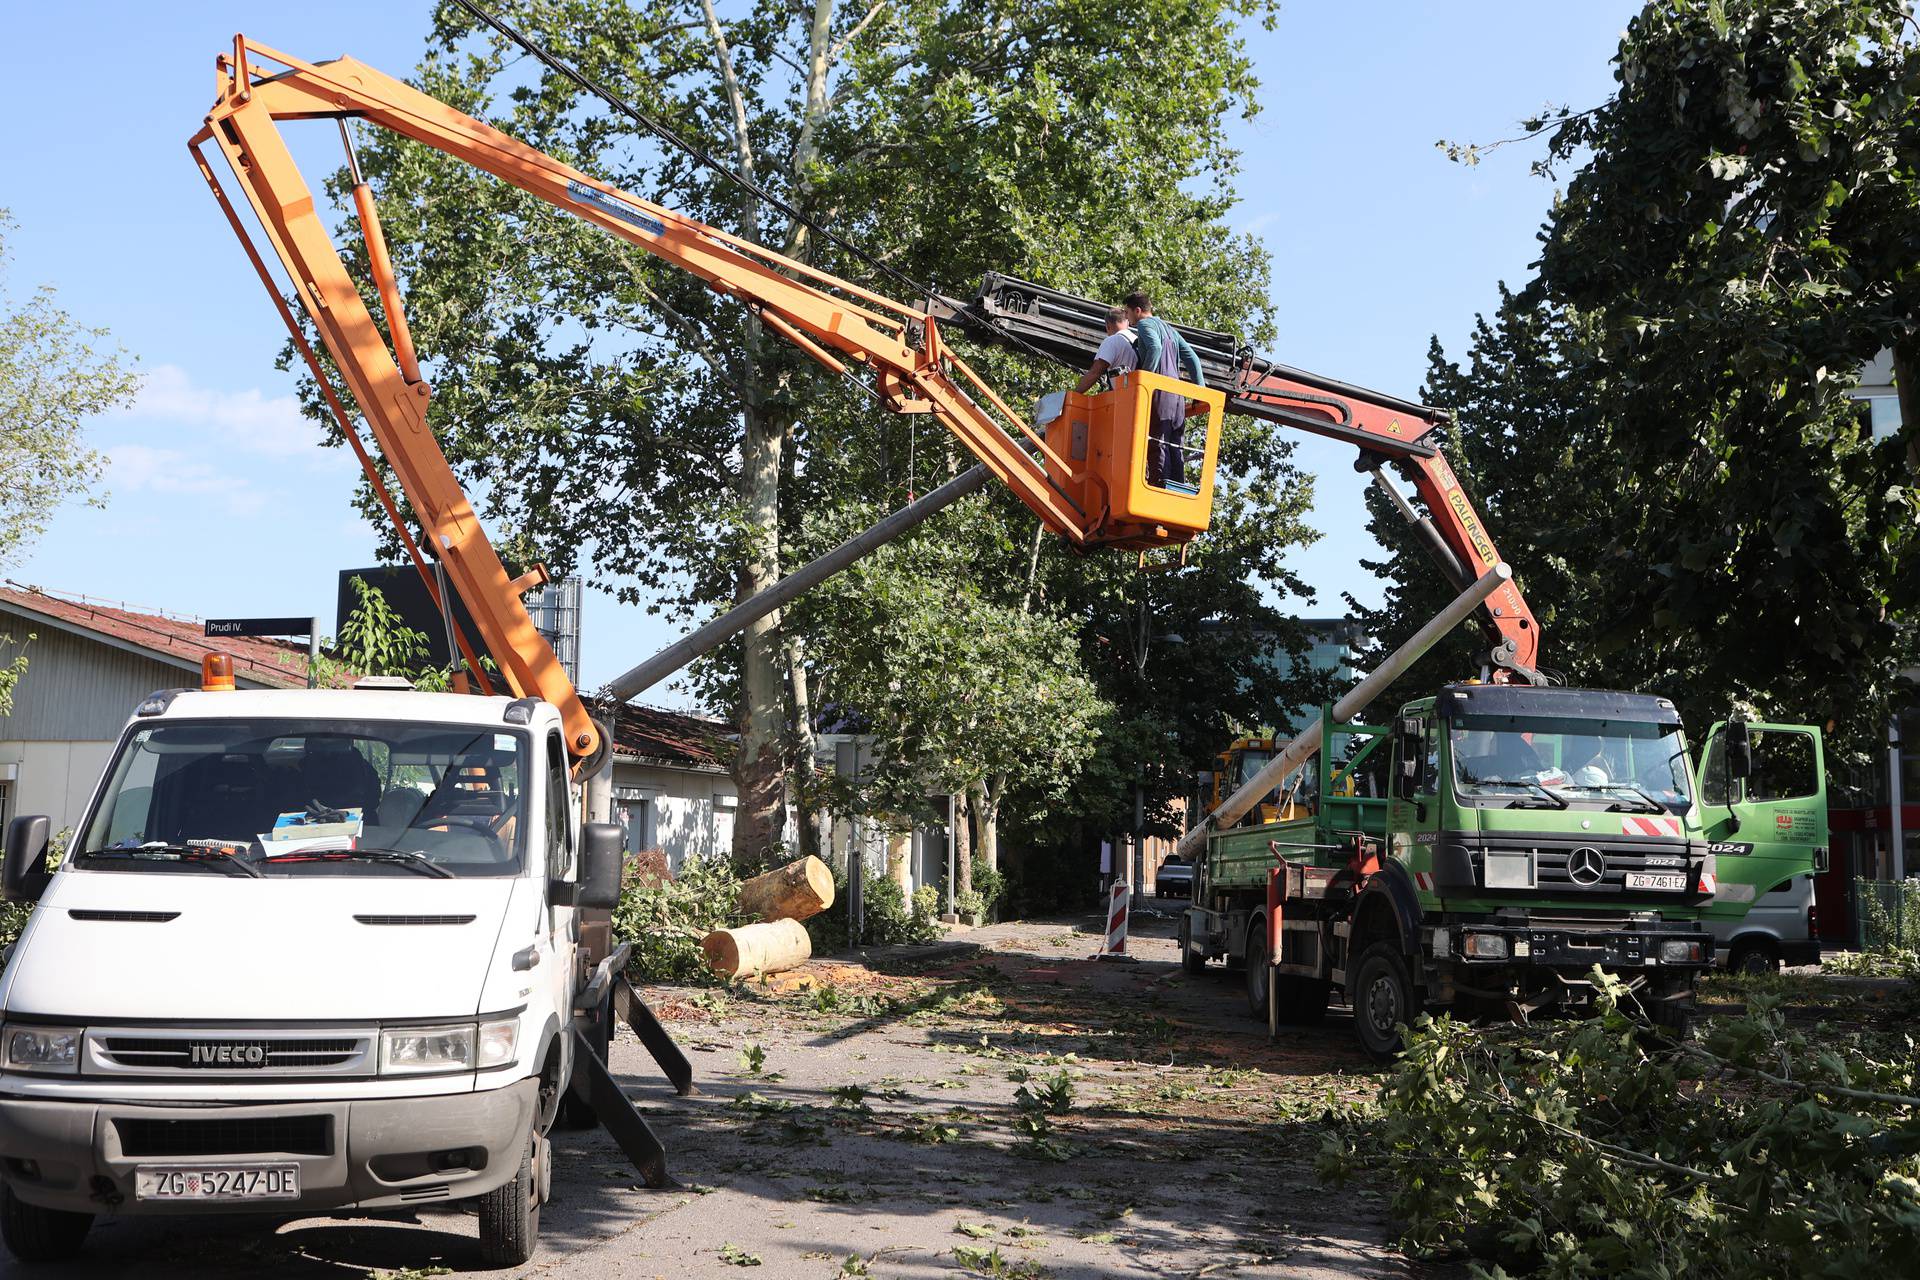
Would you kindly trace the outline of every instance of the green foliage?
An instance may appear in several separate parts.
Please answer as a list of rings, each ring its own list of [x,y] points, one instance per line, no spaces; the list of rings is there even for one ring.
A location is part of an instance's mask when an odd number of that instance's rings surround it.
[[[0,566],[16,558],[44,531],[55,510],[76,498],[98,507],[105,499],[92,493],[104,470],[105,458],[83,444],[83,424],[89,419],[132,402],[139,385],[134,361],[122,348],[106,348],[107,330],[82,326],[56,304],[53,288],[42,285],[25,299],[14,298],[5,288],[5,270],[12,257],[6,243],[16,225],[6,209],[0,207]]]
[[[936,913],[920,892],[910,901],[897,881],[892,876],[878,876],[863,885],[865,934],[864,941],[873,945],[906,944],[923,944],[937,940],[940,934]]]
[[[1381,1087],[1377,1113],[1343,1117],[1322,1154],[1321,1172],[1337,1181],[1378,1175],[1394,1188],[1394,1210],[1407,1224],[1406,1247],[1423,1254],[1464,1245],[1497,1265],[1492,1272],[1565,1277],[1858,1277],[1920,1248],[1920,1065],[1910,1036],[1888,1046],[1865,1045],[1824,1028],[1811,1033],[1789,1026],[1771,996],[1751,995],[1746,1017],[1716,1024],[1703,1045],[1661,1039],[1628,1013],[1633,1001],[1622,984],[1596,970],[1598,1017],[1574,1022],[1478,1030],[1445,1018],[1420,1021],[1401,1061]]]
[[[1860,927],[1862,946],[1857,971],[1895,973],[1920,978],[1920,880],[1905,879],[1895,883],[1862,879],[1855,882],[1855,897],[1860,906]],[[1838,971],[1846,971],[1843,955],[1829,957],[1828,967]]]
[[[885,546],[826,584],[794,612],[821,634],[813,649],[825,654],[817,685],[823,700],[857,709],[864,728],[874,736],[874,768],[848,802],[863,812],[914,812],[924,808],[926,795],[955,793],[990,776],[1008,779],[1044,803],[1060,798],[1096,745],[1099,721],[1106,710],[1079,665],[1074,627],[1065,617],[1000,601],[990,586],[972,579],[970,540],[923,537]],[[834,513],[846,524],[820,540],[830,544],[878,515],[863,506]]]
[[[629,973],[641,980],[667,982],[713,980],[698,943],[706,933],[735,923],[739,883],[726,859],[689,856],[673,876],[656,880],[630,879],[625,885],[612,922],[616,939],[634,943]]]
[[[971,871],[973,892],[978,899],[980,913],[987,918],[995,918],[1005,900],[1007,891],[1007,879],[1004,874],[989,867],[984,859],[976,855],[971,862]]]
[[[1617,51],[1615,94],[1594,108],[1527,121],[1549,135],[1543,168],[1577,166],[1546,227],[1538,276],[1477,326],[1464,367],[1434,346],[1425,397],[1458,413],[1449,448],[1544,627],[1546,661],[1576,682],[1663,692],[1697,725],[1744,701],[1770,717],[1838,723],[1859,752],[1915,650],[1910,620],[1920,585],[1914,464],[1920,453],[1920,274],[1913,270],[1913,210],[1920,205],[1920,71],[1906,6],[1893,0],[1719,0],[1648,6],[1629,23]],[[1375,530],[1393,550],[1387,608],[1371,620],[1383,645],[1404,639],[1448,592],[1390,512],[1375,504]],[[1875,441],[1849,391],[1863,363],[1891,350],[1908,424],[1898,438]],[[1436,654],[1403,688],[1470,673],[1478,665],[1463,645]]]
[[[0,717],[11,713],[14,693],[29,664],[29,658],[25,650],[37,637],[30,633],[20,644],[12,657],[0,666]],[[13,647],[13,641],[10,635],[0,634],[0,651]]]
[[[356,601],[331,646],[334,657],[352,671],[363,675],[411,676],[419,669],[430,651],[427,636],[406,626],[380,590],[356,575],[348,581]]]

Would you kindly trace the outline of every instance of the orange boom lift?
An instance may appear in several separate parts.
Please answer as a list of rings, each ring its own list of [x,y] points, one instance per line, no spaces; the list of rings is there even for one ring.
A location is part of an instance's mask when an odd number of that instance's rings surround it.
[[[650,202],[628,195],[349,57],[312,64],[238,37],[216,64],[217,101],[189,146],[405,545],[439,607],[448,608],[428,557],[443,566],[512,694],[544,698],[561,709],[577,772],[592,772],[606,748],[603,732],[524,608],[521,594],[547,581],[544,566],[510,579],[428,425],[429,388],[415,353],[371,190],[359,176],[345,122],[361,119],[463,160],[695,275],[716,292],[736,298],[772,330],[834,372],[867,377],[888,410],[930,415],[950,431],[1052,531],[1078,547],[1183,545],[1207,526],[1224,394],[1204,386],[1160,379],[1155,385],[1185,397],[1203,435],[1197,489],[1147,486],[1129,470],[1144,467],[1144,444],[1064,454],[1004,402],[945,342],[935,316]],[[346,267],[280,131],[282,121],[338,120],[354,178],[353,198],[389,331],[383,336]],[[414,539],[208,158],[209,142],[223,156],[291,284],[424,528],[424,547]],[[1149,388],[1138,378],[1105,395],[1108,419],[1144,432]],[[482,693],[493,689],[464,635],[459,648]],[[531,44],[525,45],[550,65],[588,83]]]

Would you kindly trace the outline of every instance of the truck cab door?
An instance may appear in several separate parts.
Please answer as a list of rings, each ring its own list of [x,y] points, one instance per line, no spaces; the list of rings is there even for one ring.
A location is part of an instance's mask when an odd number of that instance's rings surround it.
[[[1740,728],[1723,721],[1711,727],[1700,758],[1699,799],[1703,830],[1715,853],[1720,887],[1709,910],[1711,915],[1744,915],[1756,900],[1792,878],[1825,869],[1829,847],[1823,736],[1818,726],[1751,722],[1744,724],[1745,749]]]
[[[1440,822],[1440,783],[1443,764],[1441,737],[1445,730],[1429,710],[1398,716],[1394,722],[1393,757],[1389,782],[1392,792],[1387,818],[1387,847],[1391,856],[1401,863],[1422,895],[1431,893],[1433,845]]]

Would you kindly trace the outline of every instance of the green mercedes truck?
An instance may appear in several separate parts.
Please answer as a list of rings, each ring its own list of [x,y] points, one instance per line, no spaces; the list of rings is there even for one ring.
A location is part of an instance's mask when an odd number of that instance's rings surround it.
[[[1210,832],[1179,931],[1184,967],[1196,973],[1213,957],[1244,971],[1250,1013],[1274,1023],[1318,1021],[1337,992],[1351,1008],[1361,1044],[1379,1059],[1398,1052],[1402,1027],[1423,1010],[1513,1018],[1586,1006],[1595,964],[1627,980],[1656,1021],[1684,1031],[1693,1010],[1696,979],[1715,959],[1715,919],[1730,920],[1782,884],[1811,875],[1827,844],[1820,731],[1808,726],[1716,724],[1696,769],[1675,704],[1652,695],[1543,686],[1465,683],[1404,706],[1389,726],[1336,724],[1323,712],[1321,750],[1281,785],[1293,799],[1285,820]],[[1755,742],[1777,745],[1756,767]]]

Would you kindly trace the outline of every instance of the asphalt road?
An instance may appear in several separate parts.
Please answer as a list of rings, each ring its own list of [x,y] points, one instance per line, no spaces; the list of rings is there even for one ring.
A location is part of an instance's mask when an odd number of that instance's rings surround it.
[[[1423,1274],[1391,1251],[1383,1195],[1364,1186],[1329,1193],[1311,1172],[1318,1140],[1296,1122],[1330,1095],[1362,1097],[1374,1084],[1341,1017],[1270,1046],[1226,974],[1195,980],[1178,974],[1168,920],[1139,919],[1131,964],[1092,963],[1096,920],[995,926],[974,932],[975,953],[949,954],[924,973],[899,952],[859,965],[814,962],[802,980],[826,989],[720,995],[674,988],[648,992],[694,1060],[700,1095],[677,1099],[637,1042],[623,1032],[613,1048],[613,1069],[665,1140],[682,1190],[645,1191],[604,1132],[557,1135],[555,1197],[543,1212],[541,1254],[511,1273],[478,1270],[473,1214],[451,1205],[376,1220],[100,1219],[80,1260],[53,1270],[0,1261],[0,1277],[329,1277],[564,1274],[570,1279],[867,1275],[906,1278],[983,1274],[1064,1280],[1141,1276],[1384,1277]],[[1019,1089],[1064,1075],[1073,1100],[1035,1136],[1024,1129]],[[765,1053],[757,1073],[741,1057],[748,1044]]]

